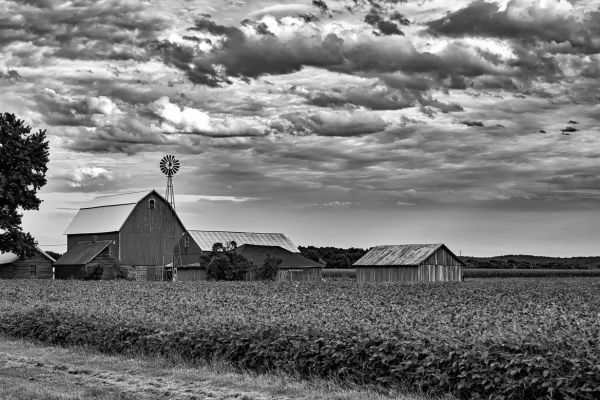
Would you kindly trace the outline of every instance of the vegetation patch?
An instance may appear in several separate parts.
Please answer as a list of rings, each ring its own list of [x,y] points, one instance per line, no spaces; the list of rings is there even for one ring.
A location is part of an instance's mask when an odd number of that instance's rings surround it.
[[[0,331],[14,336],[31,338],[54,344],[85,345],[107,352],[173,356],[192,361],[216,358],[228,360],[241,368],[257,371],[280,370],[303,376],[340,377],[352,382],[394,387],[407,387],[433,394],[452,393],[461,398],[524,399],[596,399],[600,397],[600,351],[597,344],[600,339],[600,280],[565,279],[561,280],[512,280],[430,284],[357,284],[353,282],[314,284],[246,282],[201,282],[179,283],[112,281],[0,281]]]

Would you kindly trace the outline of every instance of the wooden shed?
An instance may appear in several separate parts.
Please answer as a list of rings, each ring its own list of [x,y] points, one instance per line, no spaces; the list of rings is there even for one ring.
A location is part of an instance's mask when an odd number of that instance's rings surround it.
[[[451,281],[462,281],[462,270],[465,264],[443,244],[407,244],[405,245],[389,245],[373,247],[362,257],[353,264],[356,269],[356,281],[415,281],[428,282]]]
[[[225,246],[230,243],[235,242],[237,246],[245,245],[278,246],[293,253],[300,253],[299,249],[287,236],[282,233],[268,233],[246,232],[194,230],[193,230],[187,230],[182,237],[178,245],[181,252],[181,257],[182,265],[190,265],[200,262],[200,257],[203,253],[212,251],[212,248],[215,243],[220,243]]]
[[[157,191],[145,191],[103,196],[97,197],[80,209],[66,230],[67,240],[67,252],[71,252],[79,242],[102,241],[111,241],[111,254],[124,265],[135,267],[137,279],[148,280],[155,280],[155,272],[161,270],[155,267],[173,262],[173,249],[185,231],[183,224],[171,206]]]
[[[55,279],[99,279],[106,280],[115,279],[116,275],[115,266],[121,265],[114,253],[113,241],[107,240],[101,241],[92,241],[78,242],[55,262]],[[95,278],[91,278],[95,271],[97,274]]]
[[[268,256],[281,259],[283,261],[279,266],[279,270],[276,279],[278,281],[321,281],[323,265],[309,259],[298,253],[294,253],[279,246],[273,246],[251,245],[246,244],[238,247],[235,251],[250,261],[257,266],[262,265]]]
[[[52,264],[56,261],[41,249],[36,246],[35,254],[22,260],[15,253],[0,253],[0,279],[53,279],[53,269]]]

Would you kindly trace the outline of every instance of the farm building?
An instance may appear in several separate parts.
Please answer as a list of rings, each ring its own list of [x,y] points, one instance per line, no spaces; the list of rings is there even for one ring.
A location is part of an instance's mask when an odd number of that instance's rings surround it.
[[[425,282],[440,281],[462,281],[462,274],[463,262],[457,257],[443,244],[408,244],[404,245],[389,245],[373,247],[362,257],[353,264],[356,269],[356,281],[421,281]]]
[[[203,252],[211,252],[215,243],[220,243],[225,246],[233,241],[239,246],[248,244],[266,246],[278,246],[293,253],[299,253],[300,251],[292,241],[282,233],[265,233],[243,232],[215,231],[189,230],[182,237],[179,243],[179,249],[181,256],[181,265],[188,265],[198,263]]]
[[[67,252],[73,254],[73,251],[82,251],[82,247],[76,248],[77,243],[96,241],[110,241],[110,254],[125,265],[135,267],[137,279],[154,280],[156,267],[172,261],[172,250],[181,236],[185,232],[185,228],[170,204],[159,194],[154,190],[122,194],[102,196],[96,198],[80,209],[65,232],[67,236]]]
[[[52,264],[56,261],[36,245],[35,255],[21,260],[16,254],[8,252],[6,253],[0,253],[0,279],[53,279],[53,269]]]
[[[279,266],[279,270],[276,279],[278,281],[321,281],[323,265],[309,259],[303,256],[299,253],[294,253],[279,246],[268,246],[248,244],[237,247],[235,251],[257,266],[262,265],[268,256],[281,259],[283,261]]]
[[[116,248],[111,240],[102,240],[98,241],[88,241],[78,242],[55,262],[55,279],[98,279],[107,280],[115,278],[115,266],[120,265],[119,261],[114,253]]]

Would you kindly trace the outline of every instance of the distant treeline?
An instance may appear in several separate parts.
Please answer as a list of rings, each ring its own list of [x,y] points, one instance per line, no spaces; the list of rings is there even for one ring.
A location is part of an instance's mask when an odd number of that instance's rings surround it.
[[[573,257],[567,258],[524,255],[505,255],[503,256],[490,257],[488,258],[463,256],[461,258],[468,268],[487,269],[600,269],[600,257]]]
[[[325,268],[339,269],[352,268],[352,264],[364,255],[368,251],[361,248],[350,248],[346,249],[333,247],[319,247],[309,246],[305,247],[299,246],[299,249],[302,255],[314,261],[319,262],[325,265]]]

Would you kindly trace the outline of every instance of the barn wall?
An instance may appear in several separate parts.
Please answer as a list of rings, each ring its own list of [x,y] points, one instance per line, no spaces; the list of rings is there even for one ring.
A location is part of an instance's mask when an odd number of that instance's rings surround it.
[[[418,267],[390,266],[366,267],[356,266],[356,278],[358,282],[374,281],[378,282],[403,281],[418,281]]]
[[[190,235],[186,232],[181,238],[179,242],[180,249],[181,251],[181,255],[182,265],[186,265],[195,263],[199,262],[200,256],[202,254],[202,250],[200,248]],[[185,237],[189,237],[189,243],[190,247],[188,248],[185,247]]]
[[[280,269],[276,277],[276,281],[320,281],[322,276],[322,268],[305,268],[303,269]]]
[[[109,233],[87,234],[67,235],[67,252],[77,243],[87,241],[94,241],[95,236],[97,241],[108,240],[112,240],[116,243],[109,245],[112,247],[113,253],[118,256],[119,236],[119,232],[113,232]]]
[[[121,241],[121,261],[127,265],[157,266],[163,264],[163,254],[166,247],[166,252],[170,253],[183,233],[185,228],[179,223],[175,214],[167,202],[154,194],[149,194],[136,206],[120,231]],[[149,209],[149,201],[152,197],[155,201],[155,209]],[[169,254],[165,262],[169,264],[172,260]]]
[[[462,264],[459,260],[443,247],[441,247],[433,254],[420,265],[438,265],[457,266],[461,266]]]
[[[40,253],[36,252],[35,256],[23,260],[19,260],[13,263],[4,265],[0,265],[0,278],[5,279],[52,279],[52,265],[51,261]],[[31,265],[36,265],[36,274],[35,276],[31,274]]]
[[[462,281],[462,266],[442,265],[420,265],[418,272],[419,281],[432,282],[457,281]]]
[[[206,280],[206,270],[197,268],[189,269],[185,269],[177,268],[177,280],[182,282],[187,281],[202,281]]]

